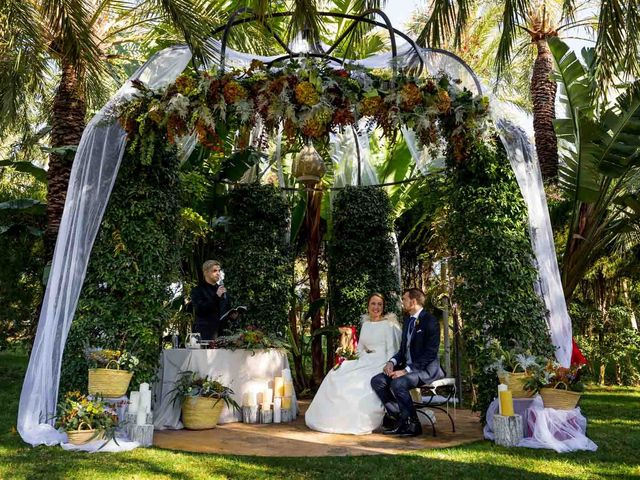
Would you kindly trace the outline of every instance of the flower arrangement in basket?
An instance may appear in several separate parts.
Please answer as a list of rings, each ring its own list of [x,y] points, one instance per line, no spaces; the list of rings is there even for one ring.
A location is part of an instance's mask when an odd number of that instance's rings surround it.
[[[556,362],[550,362],[543,368],[541,368],[526,381],[525,388],[534,393],[539,393],[542,397],[545,408],[552,408],[562,410],[570,410],[576,407],[585,388],[583,383],[580,379],[582,365],[573,364],[570,368],[563,367]]]
[[[118,417],[100,397],[94,397],[83,395],[76,391],[67,393],[58,405],[56,420],[56,426],[58,430],[66,432],[70,443],[78,445],[94,440],[108,440],[115,437],[115,430],[118,424]]]
[[[175,388],[169,393],[173,393],[173,402],[180,401],[182,405],[182,420],[185,428],[193,430],[212,429],[217,425],[222,409],[225,405],[240,412],[240,407],[233,398],[234,391],[218,381],[207,376],[203,377],[192,371],[183,371],[176,382]]]
[[[254,326],[250,326],[245,329],[241,329],[230,335],[226,336],[222,336],[210,342],[210,348],[224,348],[233,350],[237,349],[258,350],[262,349],[279,348],[289,349],[289,345],[281,339],[271,336]]]
[[[542,357],[536,357],[529,352],[516,347],[512,349],[506,350],[497,345],[492,346],[496,358],[495,362],[485,368],[485,371],[495,371],[501,383],[506,384],[511,391],[514,398],[523,398],[532,396],[535,393],[525,387],[530,378],[538,373],[548,360]]]
[[[104,348],[89,348],[85,350],[85,357],[89,365],[88,386],[88,390],[89,394],[99,394],[104,397],[113,398],[125,395],[128,389],[130,381],[139,362],[138,358],[127,351],[103,349]]]

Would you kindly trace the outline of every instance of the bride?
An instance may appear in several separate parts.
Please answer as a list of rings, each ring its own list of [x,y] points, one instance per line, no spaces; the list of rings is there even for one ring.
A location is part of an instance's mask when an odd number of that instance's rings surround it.
[[[402,329],[394,313],[384,314],[384,297],[378,293],[373,293],[368,300],[368,314],[362,316],[362,326],[357,351],[359,359],[343,362],[339,368],[330,371],[322,383],[305,415],[306,425],[311,429],[328,433],[353,434],[368,434],[381,425],[384,414],[383,406],[370,384],[372,377],[380,372],[388,360],[399,350]]]

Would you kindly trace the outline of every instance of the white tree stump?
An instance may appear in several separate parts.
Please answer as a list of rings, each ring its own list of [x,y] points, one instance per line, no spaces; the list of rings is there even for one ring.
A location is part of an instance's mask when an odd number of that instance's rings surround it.
[[[510,447],[516,446],[523,439],[523,421],[522,416],[516,414],[513,416],[508,416],[496,415],[492,418],[494,423],[493,427],[495,438],[495,443],[499,445]]]
[[[139,443],[143,447],[147,447],[152,446],[153,442],[154,424],[148,424],[146,425],[134,425],[130,427],[129,432],[130,439]]]

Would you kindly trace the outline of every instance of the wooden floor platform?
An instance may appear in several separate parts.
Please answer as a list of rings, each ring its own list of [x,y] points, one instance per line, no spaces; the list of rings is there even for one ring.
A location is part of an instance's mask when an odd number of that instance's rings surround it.
[[[449,420],[444,413],[436,411],[437,423],[437,436],[433,437],[431,427],[425,427],[422,437],[400,438],[379,433],[361,436],[328,434],[312,431],[305,426],[303,414],[299,416],[295,422],[284,424],[255,424],[233,423],[221,425],[214,429],[201,431],[173,430],[156,431],[154,435],[154,446],[167,449],[206,453],[241,455],[287,457],[306,456],[347,456],[389,454],[400,454],[422,449],[450,447],[482,439],[482,430],[478,415],[466,410],[456,410],[456,433],[452,432]],[[307,410],[308,402],[300,402],[301,411]]]

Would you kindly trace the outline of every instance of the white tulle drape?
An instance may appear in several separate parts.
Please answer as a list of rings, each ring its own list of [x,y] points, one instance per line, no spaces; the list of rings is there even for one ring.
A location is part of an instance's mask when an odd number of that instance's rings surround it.
[[[556,254],[552,228],[540,168],[535,150],[531,132],[527,133],[526,125],[533,125],[530,116],[521,114],[512,106],[495,101],[492,105],[493,117],[528,209],[529,230],[538,276],[537,290],[547,309],[547,321],[552,342],[555,347],[556,360],[564,367],[570,367],[572,351],[572,325],[565,299]]]
[[[108,113],[115,103],[129,98],[134,90],[128,81],[114,97],[87,125],[77,151],[70,178],[66,201],[35,339],[20,398],[18,417],[18,430],[24,441],[33,445],[45,444],[52,445],[66,441],[66,435],[56,431],[52,425],[56,408],[63,351],[82,287],[91,250],[115,181],[126,142],[126,134],[117,122],[108,121]],[[138,79],[152,88],[158,88],[173,81],[185,68],[192,55],[186,47],[174,47],[158,53],[136,72],[131,79]]]
[[[89,123],[83,134],[73,165],[65,206],[34,344],[21,394],[18,415],[18,430],[24,441],[33,445],[52,445],[65,441],[65,435],[56,431],[53,426],[63,352],[84,279],[92,247],[113,187],[124,151],[127,136],[118,123],[108,117],[113,105],[130,97],[136,91],[128,81],[114,97]],[[363,128],[335,136],[332,158],[337,175],[335,180],[343,185],[357,184],[356,145],[360,151],[360,184],[369,185],[380,183],[370,162],[368,132]],[[163,50],[154,56],[131,77],[145,83],[149,88],[156,89],[171,83],[188,65],[192,55],[186,46],[178,46]],[[545,204],[533,205],[537,194],[544,196],[538,184],[519,179],[522,185],[529,185],[526,196],[530,211],[530,217],[534,219],[532,239],[543,241],[544,249],[534,247],[542,278],[558,278],[556,259],[547,255],[553,250]],[[477,91],[477,83],[467,68],[448,55],[435,52],[422,51],[428,73],[434,75],[441,71],[447,72],[454,78],[460,78],[464,87]],[[566,329],[565,316],[552,314],[550,321],[555,343],[564,356],[567,331],[570,339],[570,326]],[[268,62],[276,57],[260,57],[227,49],[225,57],[226,66],[245,67],[255,58]],[[558,284],[550,280],[541,289],[550,311],[566,309],[555,289]],[[370,68],[388,66],[390,54],[382,54],[355,62]],[[399,48],[398,65],[416,64],[417,58],[409,46]],[[188,154],[195,144],[193,137],[183,139],[183,154]],[[280,151],[277,147],[275,160],[279,170],[279,181],[284,184]],[[417,156],[418,167],[425,174],[431,160]],[[410,132],[404,131],[407,143],[414,142]],[[212,39],[211,45],[219,51],[220,43]],[[209,66],[215,66],[220,59],[212,58]],[[419,150],[412,145],[412,154]],[[549,303],[546,297],[555,299]]]

